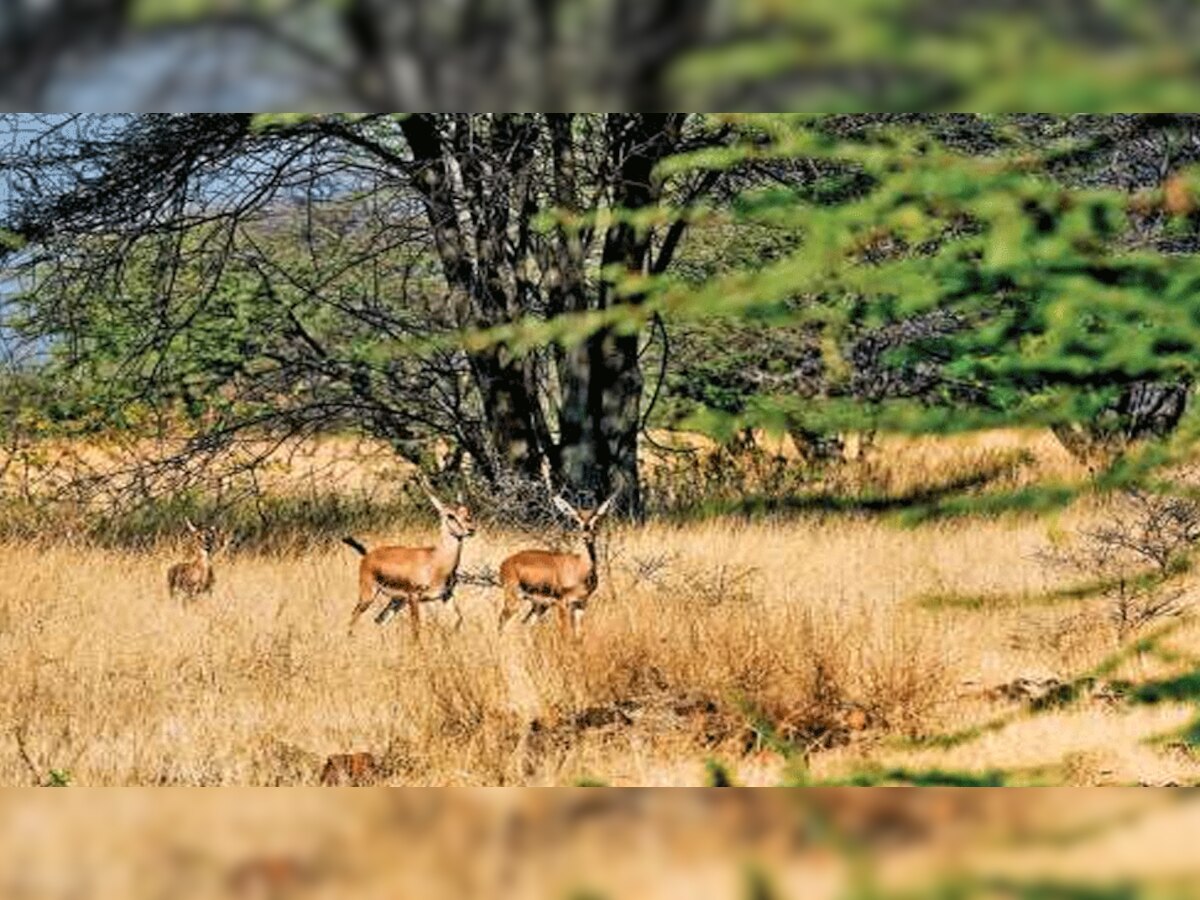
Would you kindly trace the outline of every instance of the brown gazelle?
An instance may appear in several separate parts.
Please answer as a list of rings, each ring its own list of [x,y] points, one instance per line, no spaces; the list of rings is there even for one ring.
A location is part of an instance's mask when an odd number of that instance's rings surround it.
[[[543,465],[543,475],[555,506],[580,527],[584,544],[584,553],[569,553],[535,549],[519,551],[503,560],[499,572],[505,596],[497,628],[503,629],[505,623],[517,610],[523,598],[532,604],[523,621],[543,614],[551,605],[556,607],[561,629],[565,635],[568,631],[576,638],[580,638],[582,617],[589,599],[598,586],[595,545],[598,530],[619,492],[619,488],[593,510],[579,509],[554,492],[550,484],[548,469]]]
[[[217,545],[217,531],[212,528],[199,529],[188,519],[184,520],[194,542],[194,555],[190,560],[172,565],[168,570],[167,577],[169,593],[172,599],[181,598],[185,606],[199,596],[210,594],[215,581],[212,563],[212,557]]]
[[[463,540],[475,533],[471,510],[459,499],[454,505],[445,504],[437,498],[423,477],[418,477],[419,483],[440,516],[441,522],[440,540],[432,547],[381,546],[369,550],[353,537],[343,538],[344,542],[362,554],[359,570],[359,600],[351,615],[349,629],[350,633],[359,618],[382,593],[390,602],[374,617],[377,624],[384,624],[406,603],[409,608],[413,635],[418,638],[420,627],[419,603],[440,600],[451,604],[457,618],[456,627],[461,626],[463,616],[453,595]]]

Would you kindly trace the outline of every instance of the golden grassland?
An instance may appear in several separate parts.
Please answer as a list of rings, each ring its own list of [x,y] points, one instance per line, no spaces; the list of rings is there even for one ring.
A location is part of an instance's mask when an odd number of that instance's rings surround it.
[[[559,638],[552,618],[496,634],[500,590],[467,584],[458,589],[466,625],[455,632],[449,610],[426,604],[424,638],[415,643],[400,617],[380,628],[366,618],[347,636],[358,556],[338,543],[302,553],[239,552],[218,558],[215,594],[186,609],[167,601],[164,571],[187,552],[166,542],[144,553],[55,543],[0,545],[0,723],[0,783],[10,785],[293,785],[316,784],[328,755],[371,752],[382,783],[430,785],[562,785],[592,779],[619,786],[704,784],[707,760],[720,761],[740,784],[772,784],[801,777],[815,782],[936,771],[1015,783],[1188,784],[1200,781],[1200,764],[1177,734],[1197,716],[1193,701],[1132,704],[1105,686],[1189,673],[1200,653],[1200,630],[1187,612],[1153,652],[1128,652],[1070,702],[1035,709],[1036,692],[1060,688],[1119,652],[1099,598],[1055,591],[1071,582],[1035,555],[1096,514],[1086,502],[1051,518],[956,519],[903,529],[882,516],[835,514],[613,527],[602,540],[601,586],[590,604],[580,645]],[[954,441],[896,441],[871,461],[873,482],[899,493],[1017,449],[1032,455],[1041,476],[1071,476],[1072,465],[1045,435],[992,435]],[[486,529],[465,545],[464,570],[481,573],[540,536]],[[360,537],[404,543],[427,542],[429,526]]]

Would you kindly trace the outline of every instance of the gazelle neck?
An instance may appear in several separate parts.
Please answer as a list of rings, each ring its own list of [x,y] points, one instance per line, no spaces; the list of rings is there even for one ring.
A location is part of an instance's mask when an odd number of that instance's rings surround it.
[[[462,544],[464,539],[453,534],[448,525],[443,520],[438,548],[438,556],[444,560],[450,570],[456,569],[462,550]]]

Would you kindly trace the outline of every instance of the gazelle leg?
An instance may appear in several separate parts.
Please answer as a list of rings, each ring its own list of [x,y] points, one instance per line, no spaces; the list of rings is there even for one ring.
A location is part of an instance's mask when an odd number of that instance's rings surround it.
[[[575,640],[579,640],[581,636],[582,621],[585,607],[581,604],[576,604],[571,606],[571,625],[572,635]]]
[[[348,635],[352,633],[355,625],[360,616],[372,605],[378,594],[379,590],[374,584],[363,579],[360,583],[360,598],[358,603],[352,613],[348,629]]]
[[[454,612],[456,619],[454,629],[457,633],[463,627],[464,618],[456,598],[452,595],[447,599]]]
[[[420,616],[419,612],[420,600],[418,596],[408,596],[407,601],[410,612],[410,621],[412,636],[415,641],[419,641],[420,637]]]
[[[568,601],[562,600],[555,604],[561,632],[564,638],[568,636],[570,632],[569,619],[569,610]]]
[[[347,633],[351,634],[358,619],[367,609],[371,604],[371,599],[364,601],[360,601],[355,607],[352,613],[348,627]]]
[[[499,618],[497,632],[502,631],[507,620],[515,614],[520,604],[520,595],[519,586],[515,584],[506,584],[504,588],[504,596],[503,603]]]
[[[388,603],[380,611],[376,616],[374,621],[379,625],[383,625],[393,617],[406,601],[401,597],[390,597]]]

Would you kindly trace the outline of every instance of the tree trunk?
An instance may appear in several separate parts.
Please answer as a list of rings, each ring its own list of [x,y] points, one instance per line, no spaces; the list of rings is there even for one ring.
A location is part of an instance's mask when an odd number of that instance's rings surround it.
[[[510,297],[504,278],[505,262],[502,249],[508,224],[510,193],[516,174],[531,159],[535,131],[510,117],[499,117],[491,140],[499,158],[507,160],[505,167],[491,171],[482,167],[481,156],[465,148],[473,138],[469,116],[451,123],[447,135],[435,115],[421,114],[406,117],[401,124],[415,162],[410,180],[425,202],[434,242],[451,294],[459,299],[455,311],[459,326],[489,327],[511,319]],[[529,392],[523,362],[501,345],[470,354],[471,370],[480,394],[489,446],[482,468],[493,481],[511,472],[536,477],[541,457],[533,412],[536,401]],[[474,221],[474,252],[469,251],[462,225],[470,219]],[[459,205],[464,202],[472,215],[467,218]],[[456,165],[462,186],[455,185]]]
[[[533,423],[532,413],[536,399],[528,393],[523,364],[501,346],[472,354],[471,363],[481,395],[493,457],[485,467],[494,481],[508,471],[532,478],[537,476],[541,454]]]
[[[561,383],[563,401],[560,416],[560,460],[562,476],[570,486],[592,494],[597,502],[618,489],[622,493],[617,508],[631,518],[640,519],[644,513],[637,465],[643,379],[638,356],[638,334],[626,334],[605,327],[565,354]],[[676,148],[683,119],[682,114],[649,114],[641,115],[615,115],[609,118],[609,156],[616,172],[612,204],[619,210],[646,208],[659,200],[659,187],[653,179],[653,167]],[[641,273],[647,266],[651,235],[623,221],[609,227],[601,259],[602,272],[615,265],[630,273]],[[610,282],[600,282],[597,307],[604,310],[613,300]],[[622,303],[636,305],[642,298],[636,296],[622,298]]]
[[[1191,391],[1190,380],[1174,382],[1137,381],[1126,386],[1110,409],[1104,410],[1095,422],[1057,424],[1051,429],[1062,446],[1075,458],[1092,469],[1107,466],[1124,452],[1132,441],[1167,437],[1174,430],[1186,411]]]

